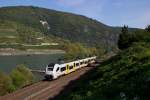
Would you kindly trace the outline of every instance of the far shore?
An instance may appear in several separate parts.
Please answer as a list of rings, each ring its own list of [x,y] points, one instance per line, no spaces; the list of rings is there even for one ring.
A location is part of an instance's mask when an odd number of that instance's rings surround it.
[[[0,48],[0,56],[9,56],[24,55],[37,55],[46,54],[44,55],[51,54],[63,54],[66,52],[64,50],[56,49],[33,49],[21,50],[10,48]]]

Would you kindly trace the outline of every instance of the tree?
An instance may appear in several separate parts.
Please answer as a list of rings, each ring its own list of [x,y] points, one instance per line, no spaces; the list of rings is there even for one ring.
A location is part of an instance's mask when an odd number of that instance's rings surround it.
[[[67,53],[64,55],[64,58],[67,60],[72,60],[78,58],[79,59],[91,56],[99,54],[96,52],[98,52],[96,48],[92,47],[86,47],[79,43],[67,43],[69,44],[65,44],[64,49]]]
[[[13,71],[9,74],[11,75],[6,75],[6,74],[0,71],[0,95],[4,95],[8,93],[12,92],[17,89],[19,89],[19,88],[29,84],[32,83],[33,79],[33,75],[31,71],[30,73],[30,70],[23,65],[20,65],[15,68],[17,69],[13,69]]]
[[[18,67],[12,71],[10,75],[11,79],[12,78],[13,83],[17,89],[18,88],[19,88],[24,86],[32,82],[33,78],[33,74],[30,72],[28,68],[27,68],[23,65],[18,65],[20,66],[16,66]]]
[[[0,95],[3,95],[10,92],[14,91],[15,89],[12,83],[12,81],[10,77],[4,73],[0,71]]]
[[[122,34],[127,34],[128,32],[128,26],[124,25],[121,30]]]
[[[148,32],[150,32],[150,25],[147,25],[148,26],[144,29]]]
[[[121,30],[121,34],[119,36],[118,45],[119,49],[124,49],[128,47],[129,47],[130,43],[130,42],[132,39],[130,38],[132,38],[130,33],[128,31],[128,26],[124,25]]]

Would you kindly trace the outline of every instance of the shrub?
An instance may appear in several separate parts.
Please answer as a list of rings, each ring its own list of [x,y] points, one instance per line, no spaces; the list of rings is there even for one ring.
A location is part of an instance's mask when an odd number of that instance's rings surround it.
[[[13,83],[16,87],[17,88],[19,88],[31,83],[33,79],[33,75],[28,68],[27,68],[23,65],[18,65],[20,66],[16,66],[18,67],[12,71],[10,75],[12,79]]]
[[[13,86],[11,78],[7,75],[0,71],[0,95],[3,95],[7,93],[11,92],[15,90],[15,87]]]
[[[64,45],[64,49],[66,52],[65,56],[63,57],[68,60],[69,59],[83,58],[95,55],[99,55],[103,53],[102,52],[100,53],[96,52],[99,51],[94,47],[87,47],[79,43],[69,43]]]
[[[10,75],[6,75],[6,74],[0,71],[0,95],[4,95],[8,93],[12,92],[22,87],[31,83],[32,83],[33,79],[33,75],[31,71],[30,73],[30,70],[23,65],[20,65],[15,68],[17,69],[12,70],[11,74]]]
[[[149,31],[141,30],[137,30],[134,32],[127,32],[129,31],[125,32],[122,32],[122,34],[120,34],[118,42],[118,46],[120,50],[121,49],[122,50],[127,48],[131,46],[135,43],[142,42],[150,42],[150,32]],[[127,28],[126,29],[127,31]]]

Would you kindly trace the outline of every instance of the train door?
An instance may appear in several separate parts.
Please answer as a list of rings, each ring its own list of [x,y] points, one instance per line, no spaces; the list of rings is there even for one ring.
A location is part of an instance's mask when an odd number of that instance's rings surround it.
[[[70,73],[69,72],[69,65],[67,63],[66,68],[66,74]]]
[[[77,70],[76,69],[76,64],[74,62],[73,67],[73,71]]]
[[[56,72],[56,76],[60,76],[60,67],[57,67]]]

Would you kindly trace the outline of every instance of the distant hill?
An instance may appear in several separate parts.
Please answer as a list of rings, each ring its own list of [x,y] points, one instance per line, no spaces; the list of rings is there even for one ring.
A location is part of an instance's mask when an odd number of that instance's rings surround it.
[[[106,25],[102,23],[87,17],[70,13],[62,12],[43,8],[28,6],[17,6],[15,7],[4,7],[0,8],[0,36],[7,35],[16,36],[17,34],[16,30],[17,30],[19,26],[28,27],[29,27],[33,28],[35,32],[40,33],[40,35],[50,36],[54,36],[60,38],[72,41],[73,42],[80,42],[85,44],[89,46],[98,46],[102,48],[106,48],[107,50],[111,50],[115,48],[117,43],[118,37],[119,32],[120,34],[120,28],[111,27]]]

